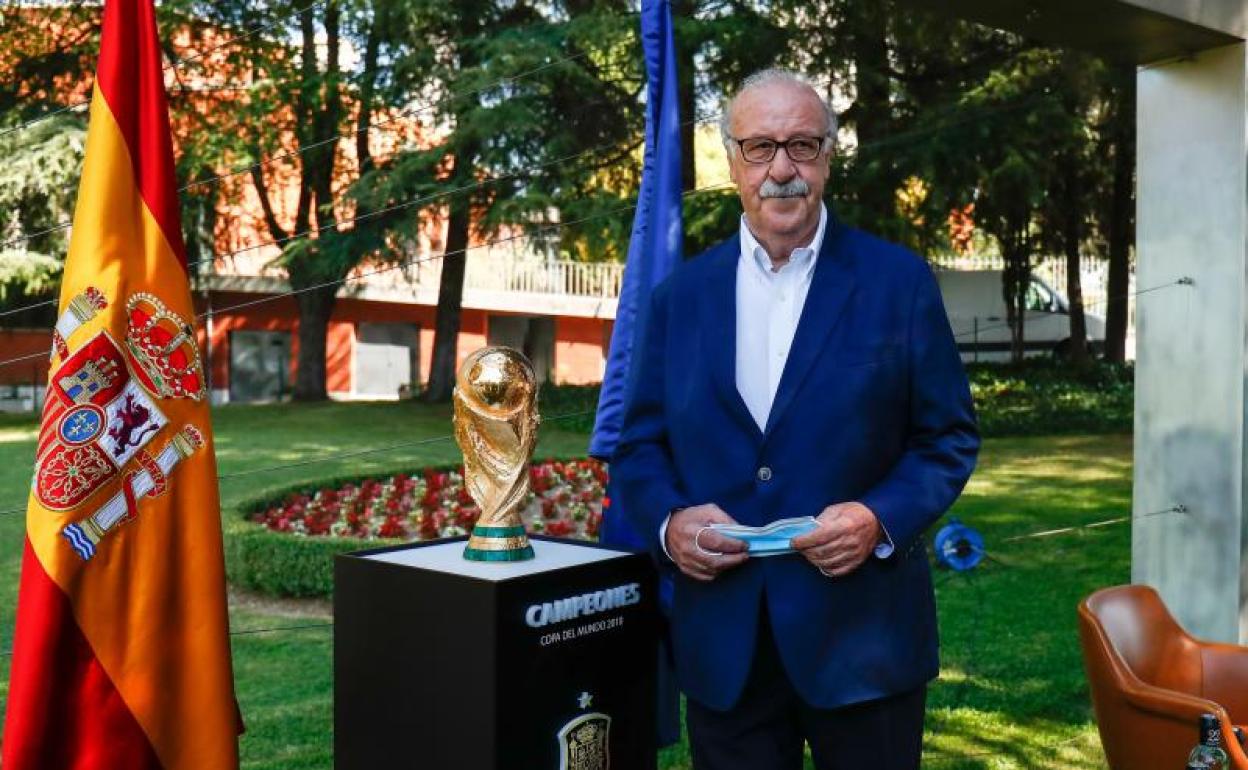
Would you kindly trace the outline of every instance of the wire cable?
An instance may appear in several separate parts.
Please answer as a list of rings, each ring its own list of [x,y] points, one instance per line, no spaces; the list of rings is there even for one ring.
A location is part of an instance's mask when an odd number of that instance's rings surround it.
[[[1191,278],[1185,276],[1166,283],[1112,297],[1105,297],[1089,302],[1081,303],[1084,309],[1113,301],[1126,300],[1176,286],[1193,286],[1194,282]],[[985,332],[1008,328],[1013,328],[1009,321],[980,328],[977,328],[954,334],[954,340],[970,336],[976,336]],[[1061,315],[1053,314],[1050,318],[1062,317]],[[1035,319],[1039,320],[1049,320],[1047,319]]]
[[[222,474],[217,477],[219,482],[273,472],[371,455],[391,452],[401,449],[453,440],[455,434],[447,434],[411,441],[339,453],[333,453],[298,461]],[[579,412],[566,413],[542,418],[545,424],[568,420],[593,414],[596,410],[583,410]],[[26,505],[0,510],[0,516],[12,515],[27,511]]]
[[[487,184],[519,178],[523,175],[523,170],[490,178],[449,190],[444,190],[426,197],[404,202],[372,212],[344,219],[327,226],[312,228],[284,237],[258,243],[219,255],[214,255],[188,264],[188,269],[203,262],[228,259],[263,247],[280,245],[294,239],[316,234],[374,216],[420,205],[439,198],[477,189]],[[560,163],[564,163],[592,153],[617,147],[619,143],[605,143],[592,148],[530,167],[527,171],[532,171]],[[891,142],[908,137],[923,136],[931,133],[945,130],[949,125],[936,125],[885,137],[878,142]],[[681,127],[718,119],[722,113],[716,112],[682,122]],[[877,142],[866,142],[839,157],[844,157],[874,147]],[[22,236],[1,244],[0,249],[46,232],[47,230],[27,236]],[[4,312],[10,314],[51,303],[42,302]],[[991,111],[986,111],[975,118],[987,117]],[[62,223],[58,228],[68,227],[70,223]],[[1002,108],[993,114],[1009,110]],[[550,62],[550,67],[559,62]]]
[[[1035,532],[1006,538],[1000,541],[1003,544],[1047,537],[1109,526],[1130,521],[1137,521],[1163,515],[1174,514],[1189,514],[1189,509],[1184,504],[1177,504],[1168,508],[1132,516],[1122,516],[1081,525]]]
[[[327,0],[315,0],[291,15],[266,25],[259,26],[235,36],[205,50],[184,58],[167,63],[161,70],[165,72],[196,60],[232,44],[277,27],[289,22],[290,18],[298,17]],[[64,113],[91,104],[91,97],[84,100],[64,106],[0,131],[0,139]]]
[[[456,251],[400,261],[387,266],[337,279],[228,306],[212,309],[213,315],[266,303],[339,284],[345,284],[371,276],[435,260],[534,236],[528,232],[486,242]],[[515,178],[525,172],[515,172],[385,207],[329,225],[314,228],[282,238],[245,247],[218,258],[226,258],[327,230],[429,202],[444,197],[475,189],[491,183]],[[537,229],[556,229],[582,223],[635,208],[634,204],[580,219],[550,225]],[[1177,285],[1191,285],[1190,279],[1181,278],[1168,283],[1136,291],[1118,298],[1105,298],[1104,301],[1139,296]],[[725,183],[684,191],[684,196],[727,189],[732,185]],[[527,170],[532,171],[552,164],[566,162],[599,149],[592,149],[545,163]],[[0,361],[1,367],[37,358],[46,354],[38,353]],[[1007,323],[970,332],[978,333],[997,328],[1007,328]],[[209,313],[205,311],[196,316],[203,319]],[[968,336],[965,332],[953,336],[957,338]],[[1088,302],[1085,307],[1097,304]]]
[[[313,0],[302,8],[294,12],[288,17],[282,17],[270,23],[258,26],[234,36],[218,44],[186,57],[171,61],[163,67],[164,71],[180,68],[185,65],[203,58],[217,51],[267,31],[273,30],[286,24],[319,6],[328,0]]]
[[[586,57],[592,52],[587,50],[551,61],[530,69],[500,79],[479,87],[451,93],[430,101],[387,116],[346,133],[342,133],[283,152],[246,165],[238,166],[212,177],[194,180],[178,188],[177,192],[181,193],[256,170],[277,162],[301,156],[316,149],[361,135],[404,118],[412,117],[432,111],[445,100],[457,99],[480,94],[523,79],[554,67]],[[36,232],[15,237],[0,243],[0,251],[15,245],[49,234],[69,229],[72,225],[72,218]],[[583,106],[579,111],[583,111],[594,105]],[[222,255],[222,259],[232,255]]]
[[[271,163],[295,157],[330,143],[351,138],[381,125],[435,108],[439,102],[434,101],[375,122],[346,134],[340,134],[246,165],[237,167],[213,177],[187,183],[177,190],[182,192],[264,167]],[[960,124],[1013,111],[1036,101],[1038,97],[1034,96],[1016,104],[982,110],[958,119],[891,135],[860,144],[850,152],[838,154],[835,159],[842,162],[865,150],[919,136],[940,132]],[[548,68],[586,56],[588,51],[550,62],[528,71],[504,78],[484,86],[457,94],[453,93],[443,98],[458,98],[483,92],[531,75]],[[65,221],[38,232],[13,238],[0,244],[0,250],[49,233],[66,229],[72,226],[72,221]],[[695,123],[720,117],[720,112],[691,122]],[[225,254],[217,258],[227,258],[233,254]]]
[[[307,630],[331,628],[334,626],[333,622],[318,623],[297,625],[264,627],[245,629],[230,630],[228,636],[235,637],[282,632],[290,632]],[[11,657],[13,653],[12,647],[0,652],[0,658]]]
[[[297,149],[284,152],[247,165],[237,167],[213,177],[191,182],[177,189],[179,193],[201,186],[207,185],[261,168],[273,163],[299,156],[318,148],[352,138],[401,119],[416,116],[436,109],[443,99],[455,99],[476,95],[574,60],[588,56],[589,50],[559,59],[474,89],[457,93],[453,92],[444,97],[388,116],[345,134],[336,134],[331,137],[301,146]]]

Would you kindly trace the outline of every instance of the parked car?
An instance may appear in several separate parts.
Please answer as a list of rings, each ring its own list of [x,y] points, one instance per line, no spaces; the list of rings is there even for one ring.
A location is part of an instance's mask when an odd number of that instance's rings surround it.
[[[948,317],[964,361],[1005,361],[1010,359],[1011,337],[1003,294],[1003,273],[999,270],[937,270],[936,274]],[[1069,303],[1066,298],[1039,278],[1033,276],[1027,291],[1024,330],[1025,356],[1045,355],[1066,356],[1070,349]],[[1097,356],[1104,350],[1105,322],[1103,317],[1085,311],[1088,348]]]

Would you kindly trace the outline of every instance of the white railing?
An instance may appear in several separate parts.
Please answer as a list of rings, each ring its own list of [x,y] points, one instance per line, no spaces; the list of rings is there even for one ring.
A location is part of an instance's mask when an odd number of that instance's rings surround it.
[[[624,265],[613,263],[586,263],[567,260],[535,261],[521,261],[493,255],[470,255],[465,278],[465,288],[470,289],[590,297],[617,298],[619,293]]]
[[[591,263],[568,260],[545,259],[533,253],[513,252],[503,246],[468,251],[464,290],[529,293],[576,297],[615,299],[619,296],[624,266],[618,263]],[[365,279],[368,285],[390,288],[436,289],[440,281],[441,260],[418,262],[409,269],[383,272]]]

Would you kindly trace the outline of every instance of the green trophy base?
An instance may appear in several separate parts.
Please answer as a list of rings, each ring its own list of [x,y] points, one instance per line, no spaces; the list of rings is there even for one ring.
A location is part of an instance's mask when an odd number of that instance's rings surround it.
[[[485,562],[511,562],[526,561],[534,558],[535,552],[528,539],[525,528],[521,525],[512,527],[498,527],[478,526],[473,529],[463,555],[466,560]]]

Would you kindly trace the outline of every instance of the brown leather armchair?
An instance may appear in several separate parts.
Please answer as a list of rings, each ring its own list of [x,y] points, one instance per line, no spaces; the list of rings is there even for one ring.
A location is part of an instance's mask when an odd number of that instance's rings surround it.
[[[1201,641],[1190,636],[1173,618],[1153,588],[1133,585],[1108,588],[1091,595],[1079,605],[1079,623],[1085,664],[1102,744],[1111,770],[1184,770],[1188,751],[1198,742],[1198,720],[1202,713],[1215,713],[1221,721],[1231,768],[1248,770],[1248,758],[1230,731],[1234,724],[1248,722],[1248,648]]]

